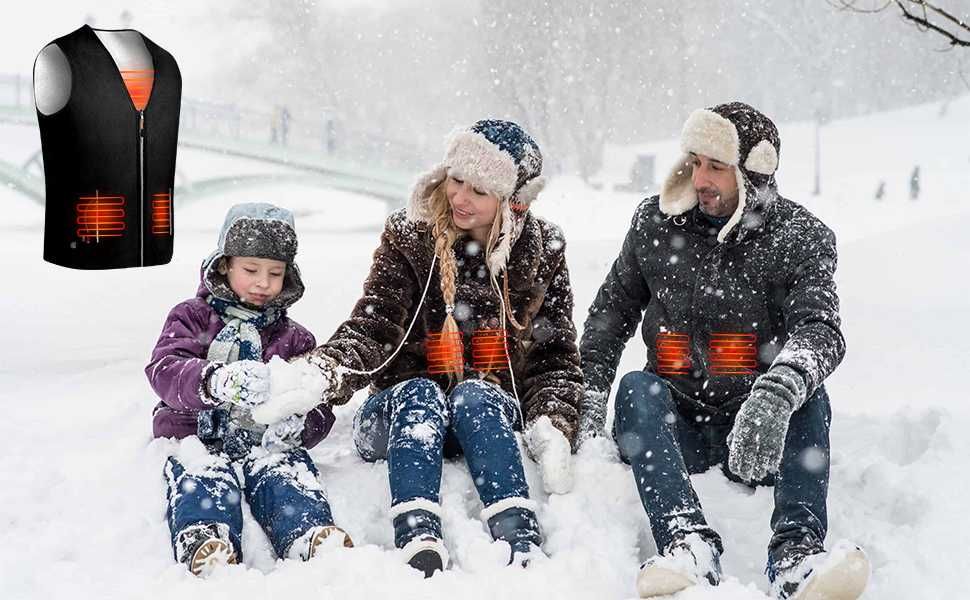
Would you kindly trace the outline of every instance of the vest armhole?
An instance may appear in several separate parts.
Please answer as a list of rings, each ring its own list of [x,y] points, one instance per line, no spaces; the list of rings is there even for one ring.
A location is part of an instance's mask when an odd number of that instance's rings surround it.
[[[58,112],[68,104],[72,91],[72,73],[70,64],[64,52],[57,44],[52,42],[43,48],[38,54],[35,60],[33,74],[33,84],[36,109],[43,115],[50,116]]]

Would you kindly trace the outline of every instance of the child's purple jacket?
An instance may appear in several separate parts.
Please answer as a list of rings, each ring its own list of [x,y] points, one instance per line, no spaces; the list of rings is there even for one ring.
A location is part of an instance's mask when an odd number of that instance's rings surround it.
[[[153,425],[153,436],[183,438],[197,433],[197,413],[218,405],[202,391],[202,383],[215,365],[206,360],[209,345],[225,324],[204,298],[211,293],[203,283],[199,289],[196,297],[178,304],[170,311],[145,371],[151,385],[162,401],[154,408]],[[263,351],[263,361],[267,362],[275,355],[285,360],[313,349],[317,345],[313,336],[306,328],[285,316],[260,331]],[[335,418],[328,404],[322,402],[306,416],[302,438],[303,446],[312,448],[329,433]]]

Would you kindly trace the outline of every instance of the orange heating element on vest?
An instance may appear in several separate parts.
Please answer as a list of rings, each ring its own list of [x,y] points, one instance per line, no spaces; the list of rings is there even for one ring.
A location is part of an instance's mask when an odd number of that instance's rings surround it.
[[[137,110],[141,111],[145,108],[152,91],[154,76],[154,69],[119,69],[132,101]]]
[[[659,332],[656,339],[657,355],[657,373],[661,375],[681,375],[688,374],[691,368],[689,335],[669,332]]]
[[[121,237],[126,228],[125,221],[125,197],[116,195],[101,195],[97,190],[93,196],[81,196],[76,206],[76,229],[78,237],[83,241],[99,241],[104,238],[114,238]]]
[[[171,193],[158,193],[152,195],[152,208],[151,229],[153,234],[159,236],[172,235],[172,224]]]
[[[453,332],[451,333],[428,333],[426,341],[426,357],[429,374],[445,374],[462,373],[464,369],[464,352],[463,341],[461,332]]]
[[[755,334],[747,333],[712,333],[710,343],[710,371],[712,375],[745,375],[754,373],[757,366],[757,339]]]
[[[472,347],[473,369],[486,372],[508,369],[507,345],[508,337],[506,329],[480,329],[475,332],[472,338]]]

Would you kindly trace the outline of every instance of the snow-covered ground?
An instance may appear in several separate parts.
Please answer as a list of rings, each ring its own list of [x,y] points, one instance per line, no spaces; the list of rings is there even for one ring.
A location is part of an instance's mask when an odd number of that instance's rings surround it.
[[[245,565],[230,567],[201,581],[172,560],[166,523],[162,465],[174,442],[150,439],[150,413],[155,400],[142,371],[169,307],[195,292],[200,261],[212,250],[225,209],[235,201],[263,199],[297,209],[301,265],[309,291],[290,313],[324,340],[351,308],[377,242],[381,203],[348,194],[281,185],[242,190],[179,211],[176,251],[172,264],[155,268],[96,272],[72,271],[41,262],[43,210],[37,205],[0,188],[0,315],[0,491],[0,598],[379,598],[630,598],[638,563],[655,551],[630,473],[607,440],[595,440],[576,458],[576,490],[564,496],[543,496],[532,463],[527,464],[551,558],[523,570],[503,567],[502,549],[492,544],[477,516],[481,508],[466,469],[459,461],[446,464],[442,487],[447,542],[455,563],[451,570],[428,581],[396,559],[387,511],[389,496],[385,464],[365,464],[352,449],[349,427],[362,395],[337,410],[338,422],[332,435],[314,451],[339,524],[349,531],[358,545],[306,563],[276,561],[266,539],[248,515],[244,535]],[[865,546],[875,567],[867,599],[963,599],[970,524],[965,517],[970,482],[970,410],[964,380],[970,357],[970,287],[966,279],[970,242],[963,225],[970,216],[969,96],[950,104],[942,117],[939,104],[833,123],[823,129],[823,196],[810,197],[813,129],[801,123],[782,127],[781,191],[811,208],[836,230],[840,241],[839,282],[848,347],[848,357],[827,383],[834,407],[829,541],[849,538]],[[579,324],[618,247],[638,199],[635,195],[590,189],[574,179],[555,179],[534,209],[565,227]],[[726,581],[720,588],[687,590],[677,600],[753,600],[767,597],[763,569],[772,500],[770,489],[750,490],[729,482],[717,470],[693,478],[710,520],[724,536]],[[633,151],[652,148],[664,173],[673,159],[675,144],[668,142],[635,149],[613,149],[605,172],[625,177]],[[37,141],[10,125],[0,132],[0,157],[13,161],[36,150]],[[182,152],[179,168],[206,176],[228,173],[196,153]],[[634,338],[623,359],[620,372],[643,366],[643,344]],[[916,163],[921,165],[924,192],[917,202],[908,199],[908,176]],[[877,203],[872,195],[880,178],[887,181],[885,198]],[[237,173],[252,174],[252,164],[239,162]]]

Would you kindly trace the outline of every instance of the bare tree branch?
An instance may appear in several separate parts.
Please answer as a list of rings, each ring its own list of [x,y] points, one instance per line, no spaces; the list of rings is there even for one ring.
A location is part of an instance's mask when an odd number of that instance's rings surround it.
[[[868,14],[882,12],[894,4],[900,9],[902,18],[913,23],[922,31],[933,31],[946,39],[951,47],[970,47],[970,19],[958,16],[928,0],[887,0],[881,5],[868,8],[860,5],[860,0],[827,0],[829,4],[842,10]]]

